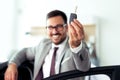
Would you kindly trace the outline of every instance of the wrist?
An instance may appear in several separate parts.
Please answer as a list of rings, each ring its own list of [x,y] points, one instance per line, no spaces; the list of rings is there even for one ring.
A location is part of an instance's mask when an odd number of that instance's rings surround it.
[[[9,63],[9,65],[7,66],[12,67],[17,67],[16,63]]]

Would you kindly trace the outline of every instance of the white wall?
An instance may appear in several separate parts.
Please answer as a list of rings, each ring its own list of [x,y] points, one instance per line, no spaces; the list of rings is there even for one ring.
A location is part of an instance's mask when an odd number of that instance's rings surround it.
[[[120,44],[120,36],[119,38],[120,30],[119,32],[120,26],[119,28],[120,22],[120,14],[119,16],[120,12],[120,4],[119,6],[120,1],[118,0],[110,0],[112,1],[106,0],[100,0],[100,2],[99,0],[97,4],[98,6],[98,12],[95,13],[99,16],[100,16],[101,20],[100,21],[100,36],[101,34],[100,38],[101,44],[100,42],[101,46],[100,44],[101,52],[101,61],[102,63],[100,64],[104,65],[104,64],[108,65],[115,64],[113,65],[117,64],[120,64],[119,59],[120,61],[120,50],[119,52]]]
[[[13,0],[0,0],[0,62],[2,62],[6,60],[7,58],[7,56],[6,55],[10,53],[11,49],[13,49],[14,44],[13,37],[15,30],[14,31],[15,27],[15,1]]]
[[[14,11],[14,0],[8,0],[9,2],[9,4],[5,3],[5,1],[2,1],[2,3],[9,5],[9,7],[2,4],[2,7],[5,7],[4,10],[0,9],[3,12],[0,16],[3,17],[2,15],[4,15],[5,19],[4,17],[5,20],[0,19],[0,21],[3,21],[3,23],[0,23],[1,26],[4,26],[0,32],[0,36],[3,37],[2,35],[7,27],[8,28],[11,30],[7,31],[10,34],[4,34],[5,36],[2,41],[5,41],[6,43],[7,44],[12,46],[13,41],[9,41],[12,40],[14,41],[18,44],[14,44],[13,48],[18,47],[16,48],[21,48],[24,43],[25,35],[26,37],[25,32],[28,31],[29,31],[29,27],[34,26],[44,26],[45,24],[45,17],[47,12],[54,9],[60,9],[66,12],[68,15],[69,17],[69,13],[74,11],[75,6],[78,5],[78,9],[77,12],[79,20],[84,23],[85,22],[83,18],[88,19],[88,23],[92,17],[97,17],[99,22],[99,32],[100,34],[99,39],[100,43],[99,47],[100,49],[99,56],[101,64],[102,65],[113,65],[120,64],[120,57],[119,59],[120,53],[119,49],[120,47],[120,36],[119,38],[120,30],[119,24],[120,26],[120,15],[119,17],[120,11],[120,4],[119,6],[120,1],[118,0],[78,0],[17,0],[17,9],[15,9],[17,12],[17,13]],[[11,32],[15,25],[17,25],[17,27],[18,33],[15,34],[18,34],[13,36],[13,35]],[[18,23],[16,24],[12,23],[17,19]],[[3,48],[3,46],[0,46],[2,49],[2,50],[7,50],[7,48]],[[4,40],[7,35],[10,35],[8,36],[6,41]],[[17,16],[15,17],[12,15],[16,14]],[[10,46],[7,46],[9,50],[10,48],[11,50]],[[9,12],[9,14],[6,14],[6,12]],[[5,17],[6,18],[8,19],[6,20]],[[2,42],[0,43],[3,44]],[[4,24],[5,22],[5,26]],[[9,24],[9,28],[8,26]],[[18,41],[19,43],[17,43]],[[16,37],[17,36],[19,37]],[[15,40],[16,39],[18,40]]]

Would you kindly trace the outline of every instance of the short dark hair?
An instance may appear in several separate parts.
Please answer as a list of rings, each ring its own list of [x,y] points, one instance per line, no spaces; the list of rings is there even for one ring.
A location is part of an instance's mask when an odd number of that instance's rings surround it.
[[[52,17],[59,16],[61,16],[63,19],[66,25],[67,21],[67,17],[66,14],[62,11],[58,10],[54,10],[50,12],[47,14],[46,20],[47,19],[48,19]]]

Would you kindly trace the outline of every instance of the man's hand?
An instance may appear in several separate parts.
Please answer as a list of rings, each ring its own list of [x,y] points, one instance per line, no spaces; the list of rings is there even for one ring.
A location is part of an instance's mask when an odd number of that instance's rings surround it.
[[[15,63],[10,63],[12,64],[9,64],[7,69],[5,73],[4,80],[17,80],[18,74],[18,72],[17,67]]]
[[[68,31],[69,39],[69,43],[72,48],[76,48],[77,47],[81,44],[81,40],[83,40],[85,35],[84,34],[84,30],[83,26],[78,20],[74,19],[68,26]]]

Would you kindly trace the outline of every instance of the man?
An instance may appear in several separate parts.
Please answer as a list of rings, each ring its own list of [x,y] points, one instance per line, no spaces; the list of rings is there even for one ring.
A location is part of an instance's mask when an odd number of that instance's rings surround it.
[[[83,42],[84,34],[84,30],[82,25],[79,21],[75,19],[69,24],[67,24],[67,18],[65,13],[59,10],[55,10],[50,12],[47,14],[46,22],[47,27],[47,33],[49,37],[49,39],[45,39],[40,42],[40,44],[35,47],[25,48],[15,55],[10,59],[8,67],[5,73],[5,80],[17,80],[18,73],[17,68],[23,61],[28,60],[34,60],[34,73],[33,80],[41,80],[39,79],[41,78],[37,79],[38,76],[41,76],[40,72],[42,72],[42,76],[43,78],[48,77],[52,75],[67,71],[78,69],[78,70],[85,71],[89,70],[90,66],[90,62],[88,50],[85,45],[84,40]],[[52,66],[55,64],[54,68],[56,69],[54,71],[53,68],[51,72],[51,70],[52,56],[54,51],[54,47],[57,47],[55,62]],[[78,80],[80,80],[79,78]]]

